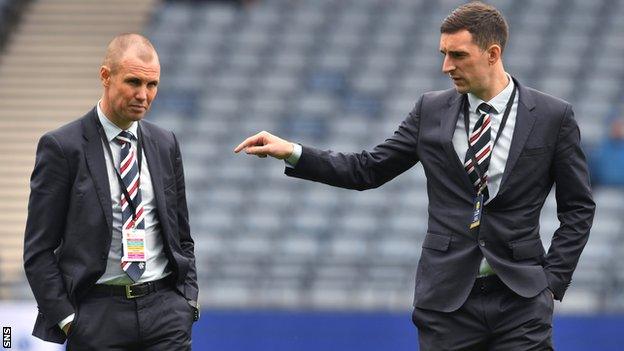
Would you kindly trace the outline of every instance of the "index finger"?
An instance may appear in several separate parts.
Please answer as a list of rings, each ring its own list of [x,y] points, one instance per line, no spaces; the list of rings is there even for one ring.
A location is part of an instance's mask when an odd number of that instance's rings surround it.
[[[234,151],[236,153],[240,152],[243,149],[249,146],[251,146],[256,145],[258,137],[258,135],[256,134],[246,139],[235,148]]]

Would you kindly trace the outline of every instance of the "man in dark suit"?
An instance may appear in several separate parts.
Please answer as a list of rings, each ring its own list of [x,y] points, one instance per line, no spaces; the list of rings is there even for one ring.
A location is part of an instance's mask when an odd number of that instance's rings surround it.
[[[104,93],[97,105],[83,117],[46,134],[40,139],[33,171],[24,246],[24,265],[26,274],[38,305],[39,313],[32,335],[58,344],[68,340],[67,348],[77,350],[189,350],[191,346],[191,326],[199,315],[197,300],[198,294],[193,241],[190,235],[182,160],[175,135],[143,120],[156,94],[160,75],[160,67],[157,53],[148,39],[137,34],[123,34],[112,39],[99,73]]]
[[[472,2],[455,9],[441,25],[440,50],[444,57],[442,71],[453,79],[454,89],[425,93],[392,136],[369,152],[347,154],[320,150],[291,143],[265,132],[252,136],[240,144],[235,150],[264,157],[268,155],[287,161],[286,175],[352,189],[363,190],[378,187],[420,162],[426,173],[429,219],[416,278],[413,321],[418,328],[421,350],[552,350],[552,331],[553,299],[562,300],[589,234],[595,207],[591,194],[585,156],[580,146],[580,134],[569,103],[524,86],[505,72],[501,57],[508,37],[506,21],[497,9],[479,2]],[[554,183],[560,226],[553,236],[549,252],[545,254],[539,231],[540,210]]]

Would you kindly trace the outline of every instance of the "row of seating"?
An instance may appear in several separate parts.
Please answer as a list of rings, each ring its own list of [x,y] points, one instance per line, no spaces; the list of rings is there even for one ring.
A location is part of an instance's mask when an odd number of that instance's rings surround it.
[[[207,305],[244,307],[375,308],[402,309],[410,307],[416,266],[427,225],[426,180],[421,166],[417,166],[381,188],[361,193],[290,179],[283,175],[284,162],[233,155],[232,150],[244,137],[264,129],[301,143],[343,151],[357,151],[373,147],[391,134],[424,91],[450,88],[449,79],[442,74],[438,46],[440,21],[461,1],[389,0],[305,1],[265,0],[243,8],[220,3],[163,3],[152,19],[148,33],[159,51],[162,64],[162,85],[150,119],[176,132],[182,142],[192,227],[195,235],[203,302]],[[605,117],[624,105],[624,67],[621,63],[624,0],[538,0],[522,1],[500,0],[491,2],[506,14],[512,35],[504,57],[508,71],[523,83],[573,102],[585,144],[596,142],[606,135]],[[562,309],[568,311],[624,310],[624,254],[623,189],[598,188],[595,193],[598,209],[595,226]],[[542,212],[541,234],[546,248],[558,226],[556,200],[552,193]]]

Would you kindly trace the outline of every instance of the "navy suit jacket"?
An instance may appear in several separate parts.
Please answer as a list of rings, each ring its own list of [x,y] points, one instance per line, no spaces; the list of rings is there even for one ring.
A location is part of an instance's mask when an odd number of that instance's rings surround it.
[[[97,113],[95,108],[83,117],[42,136],[38,143],[35,164],[30,183],[31,189],[24,243],[24,268],[39,309],[33,335],[45,340],[62,343],[66,336],[58,326],[60,321],[74,312],[78,301],[95,283],[105,271],[111,241],[112,225],[112,204],[102,142],[97,126]],[[189,300],[196,301],[198,296],[194,251],[194,243],[190,235],[182,160],[178,143],[173,133],[162,129],[148,122],[141,121],[139,126],[142,132],[144,152],[148,162],[163,239],[164,250],[175,278],[177,289]]]
[[[588,237],[593,218],[595,206],[592,198],[586,160],[580,145],[580,134],[569,103],[521,85],[514,80],[518,86],[519,99],[515,129],[499,192],[484,208],[479,231],[469,230],[476,193],[453,146],[452,139],[464,97],[454,89],[426,93],[420,98],[415,107],[390,138],[370,151],[348,154],[305,147],[295,168],[286,168],[287,175],[351,189],[363,190],[378,187],[421,161],[427,178],[428,210],[428,229],[413,228],[425,235],[417,271],[414,303],[416,307],[445,312],[457,310],[466,301],[475,280],[483,256],[503,282],[521,297],[533,297],[547,287],[551,289],[556,299],[562,299]],[[557,209],[560,226],[553,235],[550,250],[545,253],[540,236],[539,213],[554,183],[556,188]]]

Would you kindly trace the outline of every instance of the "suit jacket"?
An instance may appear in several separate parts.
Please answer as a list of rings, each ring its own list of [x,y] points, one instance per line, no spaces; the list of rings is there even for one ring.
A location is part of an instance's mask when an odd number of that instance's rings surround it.
[[[569,103],[521,85],[516,81],[519,94],[516,125],[499,193],[483,209],[481,224],[478,230],[469,230],[476,193],[453,147],[452,138],[464,97],[452,89],[424,94],[392,136],[369,152],[347,154],[305,147],[295,168],[286,168],[287,175],[320,182],[340,187],[361,190],[378,187],[419,162],[423,165],[427,180],[428,208],[428,225],[417,270],[414,305],[421,308],[446,312],[457,310],[465,301],[475,281],[482,257],[486,259],[501,280],[521,297],[533,297],[549,286],[557,299],[562,300],[588,236],[596,206],[592,199],[585,156],[580,146],[580,134]],[[540,238],[539,213],[554,183],[560,224],[553,236],[551,247],[546,255]]]
[[[24,269],[38,305],[39,313],[32,334],[45,340],[62,343],[66,336],[58,326],[60,321],[74,312],[77,302],[95,283],[104,272],[111,243],[112,223],[112,204],[102,142],[97,127],[97,113],[95,108],[83,117],[42,136],[37,147],[35,164],[30,183],[31,189],[24,243]],[[148,122],[140,121],[140,127],[142,132],[144,152],[148,162],[163,239],[164,250],[174,275],[177,289],[189,300],[197,300],[198,293],[194,253],[194,243],[190,235],[182,160],[178,143],[173,133],[164,130]]]

